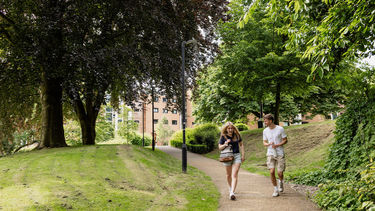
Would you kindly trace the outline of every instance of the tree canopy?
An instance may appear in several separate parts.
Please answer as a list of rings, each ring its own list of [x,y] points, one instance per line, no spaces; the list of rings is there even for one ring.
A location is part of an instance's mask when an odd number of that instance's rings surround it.
[[[270,0],[256,0],[249,8],[247,13],[239,24],[241,27],[252,18],[253,12],[260,5],[265,3],[268,4],[268,13],[274,17],[286,9],[290,12],[285,13],[285,19],[287,21],[282,31],[290,37],[290,41],[287,46],[290,50],[298,52],[306,59],[312,62],[312,72],[321,76],[330,71],[339,70],[341,65],[340,61],[362,58],[370,55],[374,55],[374,42],[375,38],[374,33],[374,14],[375,5],[370,1],[362,1],[340,0],[332,1],[324,0],[302,1],[296,0],[288,1],[284,0],[278,1]]]
[[[215,62],[215,66],[209,68],[200,75],[196,92],[197,106],[196,113],[200,119],[207,121],[213,120],[217,121],[243,119],[250,113],[260,117],[260,104],[264,107],[263,113],[273,113],[277,124],[282,110],[282,121],[293,122],[295,116],[299,113],[304,113],[315,107],[319,108],[333,102],[331,109],[323,111],[321,109],[318,113],[328,112],[338,108],[339,94],[333,97],[321,94],[329,91],[339,91],[325,84],[317,82],[311,83],[306,82],[311,66],[309,62],[302,60],[299,54],[286,48],[289,38],[286,34],[280,33],[285,24],[285,11],[275,19],[267,13],[267,8],[265,4],[259,6],[253,13],[252,19],[241,29],[237,29],[237,22],[244,14],[244,9],[249,3],[245,1],[231,1],[230,8],[231,21],[219,24],[218,33],[221,39],[221,53]],[[314,92],[315,96],[321,98],[321,102],[326,102],[327,97],[333,100],[323,104],[315,103],[305,104],[310,99],[305,96],[313,96]]]
[[[51,147],[66,146],[62,124],[63,120],[62,106],[63,102],[70,102],[81,122],[84,143],[93,145],[95,138],[95,122],[99,108],[103,102],[106,93],[112,94],[112,100],[120,97],[128,103],[133,102],[153,83],[169,95],[180,93],[181,42],[192,38],[198,41],[200,56],[189,57],[187,72],[189,77],[194,77],[196,67],[207,59],[208,51],[214,53],[217,48],[213,38],[215,25],[221,19],[225,19],[226,1],[129,1],[114,0],[110,1],[34,1],[6,0],[1,2],[0,19],[1,38],[0,45],[3,68],[0,79],[9,82],[2,84],[2,94],[19,80],[20,84],[30,86],[27,90],[13,89],[16,95],[8,96],[12,100],[1,102],[13,114],[13,106],[22,95],[35,96],[23,105],[31,107],[41,99],[43,121],[42,146]],[[187,55],[196,54],[192,49],[188,49]],[[4,121],[9,120],[10,114],[4,114]],[[41,98],[35,97],[39,91]]]

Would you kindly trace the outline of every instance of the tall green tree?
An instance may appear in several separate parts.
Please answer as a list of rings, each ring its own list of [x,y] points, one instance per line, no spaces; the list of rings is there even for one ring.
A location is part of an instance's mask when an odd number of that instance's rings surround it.
[[[342,69],[343,64],[341,62],[347,60],[354,60],[375,54],[374,41],[375,41],[374,30],[374,13],[375,6],[372,1],[360,1],[342,0],[330,1],[324,0],[302,1],[296,0],[288,1],[284,0],[278,1],[260,0],[256,0],[248,10],[246,14],[239,24],[240,26],[244,26],[246,22],[250,20],[257,7],[265,3],[269,4],[268,11],[269,15],[276,16],[287,8],[289,12],[285,14],[287,21],[283,31],[290,37],[290,41],[287,45],[289,49],[300,53],[304,59],[308,59],[312,64],[312,72],[321,76],[328,72]]]
[[[213,39],[215,25],[217,21],[224,18],[226,1],[121,1],[117,0],[109,1],[51,1],[47,0],[37,1],[17,1],[3,0],[0,13],[1,19],[1,46],[4,65],[13,66],[13,69],[22,70],[25,76],[19,80],[27,83],[34,84],[33,90],[37,90],[40,86],[43,120],[43,135],[41,147],[53,147],[66,146],[63,129],[62,106],[64,92],[70,100],[81,124],[83,144],[95,144],[95,124],[100,106],[104,101],[106,92],[112,94],[112,99],[117,99],[120,95],[128,104],[141,95],[136,90],[143,90],[147,84],[154,83],[171,96],[174,91],[179,92],[180,76],[180,46],[183,40],[196,39],[199,43],[199,52],[210,52],[216,49]],[[188,77],[194,77],[194,68],[199,61],[188,60]],[[12,70],[10,74],[2,74],[4,80],[14,81],[18,73]],[[204,57],[195,57],[202,63]],[[190,48],[186,55],[194,53]],[[206,31],[203,35],[200,30]]]
[[[338,108],[341,95],[325,95],[321,94],[328,91],[341,92],[336,88],[332,88],[330,81],[318,82],[306,82],[311,67],[310,63],[302,60],[299,54],[286,48],[289,41],[287,34],[283,33],[287,11],[280,12],[277,16],[273,16],[268,13],[266,4],[260,4],[253,13],[252,17],[243,28],[237,29],[237,22],[244,14],[244,9],[250,4],[246,1],[232,1],[230,7],[231,21],[220,24],[218,32],[221,39],[221,54],[217,59],[214,67],[209,68],[200,75],[196,92],[197,106],[196,114],[202,119],[216,118],[222,121],[226,119],[234,120],[252,113],[259,117],[261,103],[265,113],[273,113],[275,117],[275,123],[279,122],[281,116],[281,120],[290,122],[297,113],[305,113],[314,107],[321,109],[315,113],[323,112],[321,108],[334,101],[332,110],[324,110],[328,112]],[[316,99],[307,97],[315,95]],[[326,101],[334,96],[330,102]],[[280,116],[280,111],[285,112]],[[321,105],[320,102],[328,102]],[[285,108],[280,109],[281,105]]]

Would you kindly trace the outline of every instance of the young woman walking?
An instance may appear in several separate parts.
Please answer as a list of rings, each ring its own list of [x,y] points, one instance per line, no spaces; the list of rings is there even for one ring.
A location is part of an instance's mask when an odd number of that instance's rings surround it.
[[[223,163],[226,168],[226,172],[227,180],[229,191],[229,197],[232,201],[236,199],[235,192],[237,184],[238,178],[238,174],[241,164],[245,159],[244,147],[242,141],[240,134],[237,128],[230,122],[228,122],[223,126],[219,143],[219,150],[222,151],[227,147],[231,147],[233,151],[234,157],[233,161],[223,162]]]

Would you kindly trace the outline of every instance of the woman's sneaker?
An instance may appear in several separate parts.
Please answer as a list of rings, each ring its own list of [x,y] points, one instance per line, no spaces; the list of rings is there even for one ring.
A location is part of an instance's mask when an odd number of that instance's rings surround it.
[[[230,199],[232,200],[236,200],[236,198],[233,192],[231,192],[230,195]]]
[[[271,195],[274,197],[280,196],[279,195],[279,191],[278,190],[274,190],[273,194]]]

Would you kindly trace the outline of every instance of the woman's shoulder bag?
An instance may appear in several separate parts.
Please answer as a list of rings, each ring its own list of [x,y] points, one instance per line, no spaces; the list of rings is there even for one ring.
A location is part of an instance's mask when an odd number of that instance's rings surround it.
[[[222,162],[228,162],[233,160],[234,158],[233,150],[231,145],[229,145],[226,147],[222,150],[221,149],[219,161]],[[226,136],[225,137],[224,135],[225,139],[227,139]]]

